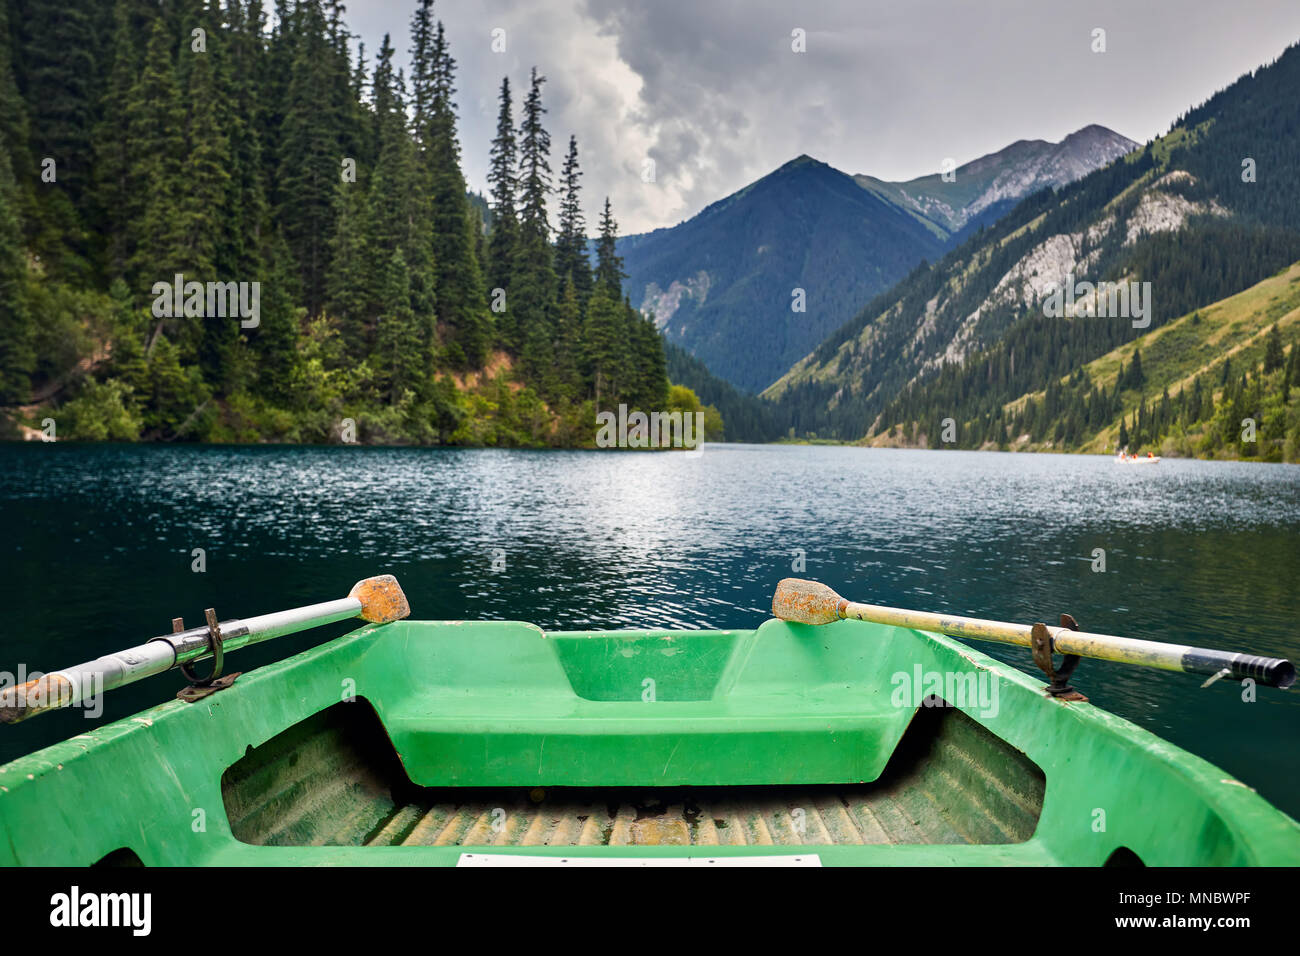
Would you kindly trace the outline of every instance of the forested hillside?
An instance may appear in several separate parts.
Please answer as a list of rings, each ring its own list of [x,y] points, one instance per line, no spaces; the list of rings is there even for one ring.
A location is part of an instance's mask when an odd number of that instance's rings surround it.
[[[701,402],[716,409],[726,429],[721,436],[709,435],[711,440],[757,443],[775,441],[786,436],[787,426],[776,407],[752,394],[741,390],[714,375],[701,361],[679,346],[666,342],[665,347],[668,373],[672,382],[688,387]]]
[[[734,194],[712,204],[684,224],[628,239],[619,249],[628,261],[627,289],[633,302],[655,319],[667,339],[701,359],[714,374],[752,392],[766,387],[859,307],[863,298],[888,287],[922,258],[933,258],[943,250],[943,240],[909,213],[856,184],[850,176],[803,155]]]
[[[1048,383],[1046,388],[1001,404],[957,396],[964,380],[960,368],[947,367],[932,384],[907,391],[880,416],[888,423],[866,439],[872,444],[1114,453],[1125,448],[1136,454],[1235,458],[1300,462],[1300,266],[1299,262],[1239,294],[1191,312]],[[1008,351],[998,347],[984,354],[981,367],[989,382],[1009,380]],[[943,408],[979,407],[975,418],[950,419],[950,434],[945,441]]]
[[[668,384],[660,335],[622,298],[616,219],[606,199],[591,262],[577,142],[568,136],[557,164],[545,120],[545,78],[534,71],[520,96],[502,79],[488,203],[467,194],[457,133],[456,60],[430,0],[416,0],[410,23],[411,74],[396,66],[388,37],[377,52],[358,49],[336,0],[276,0],[273,16],[256,0],[124,0],[86,4],[47,0],[0,0],[0,428],[9,438],[52,420],[59,439],[390,442],[573,445],[591,441],[597,407],[666,408]],[[213,314],[211,283],[236,285],[257,314]],[[165,290],[175,282],[186,291],[171,310]],[[190,282],[207,284],[206,298],[188,293]]]
[[[1059,143],[1021,142],[957,167],[953,176],[938,173],[899,184],[847,174],[803,154],[674,227],[624,238],[618,245],[627,262],[626,288],[634,304],[653,316],[666,338],[702,360],[712,373],[746,390],[760,391],[851,317],[871,298],[895,284],[919,262],[934,259],[982,222],[993,222],[1019,199],[1040,189],[1063,185],[1125,153],[1137,144],[1095,125],[1076,132]]]
[[[885,434],[925,435],[931,444],[939,444],[932,424],[948,417],[961,424],[964,446],[1013,443],[1020,437],[1003,406],[1076,374],[1084,365],[1177,319],[1248,288],[1300,259],[1300,47],[1292,46],[1275,62],[1245,77],[1184,116],[1164,136],[1115,163],[1057,191],[1038,193],[931,267],[920,267],[820,346],[766,393],[789,417],[797,433],[850,440]],[[1043,304],[1056,288],[1080,281],[1149,283],[1149,313],[1135,326],[1132,316],[1103,316],[1092,306],[1073,315],[1053,316]],[[1082,429],[1073,442],[1061,436],[1065,448],[1081,448]]]

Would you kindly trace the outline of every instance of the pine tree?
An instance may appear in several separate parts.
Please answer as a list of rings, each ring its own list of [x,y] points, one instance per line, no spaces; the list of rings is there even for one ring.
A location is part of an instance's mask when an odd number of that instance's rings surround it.
[[[566,280],[556,309],[554,345],[556,386],[569,398],[573,398],[581,388],[580,366],[582,359],[581,345],[583,334],[583,320],[581,307],[572,282]]]
[[[393,49],[386,35],[378,57],[373,80],[379,154],[368,189],[368,223],[363,241],[368,254],[376,262],[387,263],[394,251],[400,251],[409,289],[410,305],[421,346],[414,357],[423,361],[433,356],[437,342],[434,321],[436,299],[427,178],[421,177],[414,140],[407,133],[404,78],[400,70],[394,77],[391,67]],[[392,307],[383,294],[382,282],[375,278],[364,285],[375,293],[367,308],[367,325]]]
[[[259,76],[259,86],[263,93],[260,102],[263,112],[260,118],[259,128],[263,135],[262,139],[265,180],[268,185],[267,200],[272,209],[278,210],[284,203],[283,188],[278,176],[283,144],[286,112],[298,41],[298,6],[295,0],[274,0],[275,6],[274,26],[270,35]]]
[[[326,31],[327,25],[319,0],[302,0],[294,10],[294,57],[291,70],[283,125],[278,176],[282,200],[276,215],[296,262],[308,316],[317,316],[323,305],[333,223],[334,185],[340,174],[341,155],[338,117],[330,107],[336,87],[336,59]]]
[[[622,281],[626,276],[622,269],[623,261],[616,251],[617,234],[618,230],[617,223],[614,219],[609,198],[606,198],[600,221],[600,233],[596,248],[597,262],[595,273],[595,283],[604,287],[606,294],[617,301],[622,298]]]
[[[175,229],[175,259],[180,271],[201,281],[218,280],[218,263],[224,238],[223,231],[229,210],[228,197],[232,159],[229,140],[219,105],[225,94],[219,82],[216,62],[218,40],[214,35],[207,44],[207,52],[181,53],[191,58],[185,102],[189,110],[180,172],[184,188],[179,192],[173,213]]]
[[[181,175],[181,158],[184,154],[185,116],[174,77],[171,51],[172,43],[162,19],[153,23],[142,69],[132,89],[127,109],[127,130],[129,189],[132,195],[144,198],[135,209],[128,232],[135,246],[129,264],[130,288],[143,294],[156,281],[170,281],[178,266],[176,256],[175,207],[183,190]]]
[[[345,7],[339,0],[331,0],[328,4],[328,25],[327,29],[330,88],[329,113],[335,124],[340,157],[356,157],[363,148],[366,131],[366,116],[364,108],[354,95],[354,75],[350,57],[350,42],[352,38],[342,18]]]
[[[1142,369],[1140,349],[1135,349],[1132,363],[1129,368],[1127,388],[1140,390],[1145,383],[1145,376]]]
[[[4,131],[0,129],[0,403],[15,403],[28,400],[30,380],[36,357],[33,348],[33,327],[27,301],[25,256],[22,243],[22,233],[17,211],[17,194],[5,148]]]
[[[492,230],[488,248],[487,286],[494,301],[500,289],[504,297],[505,310],[497,313],[498,334],[503,343],[516,352],[523,346],[510,316],[510,290],[518,243],[518,225],[515,205],[517,181],[516,165],[517,155],[509,80],[503,77],[500,91],[497,130],[491,146],[488,180],[491,187]]]
[[[189,88],[186,100],[190,109],[186,139],[188,147],[180,170],[185,187],[180,193],[174,217],[178,271],[200,281],[232,281],[232,277],[220,268],[222,253],[228,249],[231,153],[221,106],[226,100],[218,78],[219,39],[211,30],[207,52],[183,53],[194,58],[189,71]],[[204,314],[198,358],[206,380],[216,394],[224,394],[229,382],[230,368],[238,338],[238,323],[234,317]]]
[[[380,289],[385,308],[379,319],[376,336],[377,343],[374,357],[380,381],[388,393],[390,403],[398,402],[406,390],[417,388],[424,376],[424,365],[421,354],[424,344],[410,302],[410,279],[401,250],[396,248],[389,256],[380,280]]]
[[[451,357],[473,368],[484,365],[491,339],[482,277],[475,253],[478,218],[470,206],[461,169],[454,100],[455,60],[450,56],[443,24],[439,21],[434,31],[431,54],[426,126],[416,138],[423,144],[422,165],[430,199],[435,287],[439,321],[446,327],[453,349]]]
[[[1265,352],[1263,362],[1263,369],[1265,374],[1269,374],[1283,367],[1284,359],[1283,346],[1278,326],[1275,322],[1267,335]]]
[[[519,132],[520,223],[524,241],[539,239],[549,241],[550,230],[546,207],[546,198],[551,191],[550,136],[542,124],[542,117],[547,112],[542,105],[541,90],[547,78],[538,74],[535,66],[531,74],[530,89],[525,104]]]
[[[379,291],[375,288],[371,253],[367,238],[367,229],[371,219],[366,188],[361,182],[349,182],[341,180],[337,187],[336,206],[336,226],[331,249],[332,266],[327,281],[327,310],[339,321],[346,350],[353,360],[360,361],[368,354],[373,344],[369,319],[369,306],[379,300]]]
[[[77,205],[92,183],[93,152],[90,141],[96,110],[98,66],[95,61],[96,37],[93,10],[82,4],[44,2],[27,5],[21,22],[24,87],[29,114],[40,118],[31,128],[35,156],[55,159],[59,188]]]
[[[413,130],[422,147],[427,147],[426,137],[429,131],[438,67],[436,63],[435,40],[435,27],[432,11],[432,0],[417,0],[416,9],[411,21],[411,49],[412,71],[411,77],[412,119]]]
[[[621,303],[609,296],[606,286],[602,284],[596,286],[588,305],[583,337],[584,370],[598,409],[602,409],[602,402],[609,404],[618,393],[623,367],[623,316]]]
[[[228,129],[231,166],[228,193],[229,214],[219,261],[223,274],[269,276],[269,208],[264,176],[264,119],[267,111],[256,82],[263,55],[264,16],[258,4],[233,2],[228,9],[230,23],[227,42],[221,45],[220,82],[230,92],[221,120]]]
[[[97,29],[104,13],[111,10],[105,6],[70,5],[43,3],[25,9],[11,3],[10,24],[14,77],[23,96],[28,138],[12,144],[11,168],[20,185],[18,213],[26,231],[28,252],[41,262],[43,275],[83,286],[92,280],[99,237],[85,228],[86,203],[93,187],[91,136],[98,104]],[[22,122],[11,105],[0,105],[8,115],[6,123]],[[53,173],[54,179],[46,182],[46,173]]]
[[[555,246],[555,269],[559,282],[573,285],[578,301],[584,303],[590,294],[593,283],[590,264],[587,255],[587,241],[585,223],[581,209],[579,180],[582,174],[579,167],[576,136],[571,136],[567,156],[562,168],[560,184],[561,195],[558,230]]]
[[[351,108],[355,116],[355,125],[361,140],[355,145],[356,153],[355,157],[358,168],[370,168],[377,157],[377,151],[369,134],[372,127],[372,120],[366,91],[369,84],[369,74],[366,63],[366,48],[364,43],[359,41],[356,62],[351,75],[350,89],[352,99]]]
[[[298,313],[293,294],[297,289],[293,279],[294,267],[291,255],[283,239],[277,235],[270,244],[264,269],[267,280],[263,283],[259,325],[252,340],[252,347],[257,357],[258,394],[285,407],[292,407],[298,403],[297,377],[300,363]]]
[[[29,397],[30,379],[36,360],[33,344],[34,328],[28,306],[26,264],[21,217],[21,194],[15,181],[14,164],[23,169],[28,132],[26,110],[19,96],[11,65],[12,46],[8,26],[6,5],[0,2],[0,404],[24,401]]]
[[[635,373],[635,393],[628,398],[643,410],[663,409],[668,401],[669,384],[662,340],[652,319],[644,317],[625,301],[624,307],[629,325],[629,336],[630,364]]]
[[[417,191],[414,148],[405,132],[404,84],[400,73],[394,75],[391,69],[393,50],[386,35],[376,62],[373,84],[375,101],[375,139],[379,153],[372,173],[368,178],[370,220],[366,236],[373,252],[383,255],[380,261],[385,261],[393,250],[406,246],[411,239],[411,215],[417,212],[422,226],[427,225],[427,214],[418,206],[425,194]]]
[[[517,327],[525,375],[543,383],[543,393],[549,390],[553,361],[550,333],[550,310],[557,297],[546,199],[551,190],[551,171],[549,163],[550,138],[542,123],[545,110],[542,105],[541,90],[545,80],[534,67],[519,132],[520,232],[509,304]]]
[[[8,17],[8,5],[0,2],[0,142],[4,143],[10,166],[10,173],[16,182],[31,182],[34,177],[33,166],[28,146],[30,135],[29,115],[25,104],[20,94],[12,65],[14,56],[15,44]]]
[[[128,145],[123,132],[127,127],[127,105],[136,74],[139,53],[135,46],[136,34],[130,15],[132,3],[127,0],[118,0],[114,9],[115,23],[111,71],[101,104],[102,118],[95,131],[94,141],[96,194],[97,209],[104,223],[106,270],[110,277],[124,276],[130,253],[127,230],[132,219],[139,214],[142,197],[134,195],[129,188],[130,178]]]

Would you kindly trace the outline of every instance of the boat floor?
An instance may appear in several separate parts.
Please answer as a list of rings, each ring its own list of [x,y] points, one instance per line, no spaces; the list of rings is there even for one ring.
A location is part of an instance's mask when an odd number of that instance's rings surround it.
[[[962,822],[945,810],[941,796],[917,789],[893,792],[888,788],[866,785],[855,787],[781,787],[634,789],[558,789],[516,798],[502,807],[502,791],[479,793],[452,791],[399,808],[378,830],[366,836],[366,845],[506,846],[769,845],[773,846],[970,843],[986,842],[962,830]],[[1017,842],[1025,837],[1007,832],[1003,842]]]
[[[1041,811],[1044,781],[1041,771],[1024,756],[955,709],[921,708],[878,782],[843,785],[640,788],[424,788],[411,784],[370,708],[341,705],[317,715],[255,749],[225,773],[222,789],[233,834],[243,843],[280,846],[534,846],[1010,844],[1030,839]]]

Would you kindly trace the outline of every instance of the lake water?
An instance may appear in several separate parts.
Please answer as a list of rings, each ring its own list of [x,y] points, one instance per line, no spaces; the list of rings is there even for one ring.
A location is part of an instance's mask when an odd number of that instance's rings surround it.
[[[0,591],[7,625],[0,633],[0,669],[55,670],[166,632],[174,615],[196,626],[209,605],[228,619],[344,596],[356,579],[386,571],[398,575],[418,619],[525,619],[546,628],[754,628],[768,616],[773,586],[802,554],[808,577],[826,582],[851,599],[1030,623],[1072,612],[1084,630],[1300,658],[1295,606],[1300,592],[1300,469],[1293,466],[1167,460],[1154,467],[1121,467],[1101,457],[816,447],[708,445],[702,454],[420,449],[33,445],[0,445]],[[1197,678],[1084,660],[1073,681],[1091,700],[1212,761],[1300,818],[1300,694],[1259,688],[1257,702],[1242,702],[1240,685],[1223,680],[1204,690]],[[85,716],[72,710],[0,729],[0,762],[86,729]],[[184,682],[175,671],[106,695],[105,720],[170,698]],[[234,652],[226,669],[245,670],[288,655],[348,629],[338,625]],[[1032,672],[1028,650],[984,644],[980,649]],[[205,551],[206,572],[191,571],[196,547]],[[1097,548],[1105,550],[1105,573],[1092,571]]]

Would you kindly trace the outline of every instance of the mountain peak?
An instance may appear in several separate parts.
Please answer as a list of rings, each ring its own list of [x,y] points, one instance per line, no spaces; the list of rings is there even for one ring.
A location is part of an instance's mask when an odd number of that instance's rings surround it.
[[[804,153],[788,161],[779,167],[773,172],[778,172],[787,171],[807,166],[831,168],[827,164]]]
[[[1117,150],[1122,151],[1121,155],[1137,148],[1139,144],[1117,132],[1099,124],[1089,124],[1064,137],[1057,146],[1057,150],[1084,154],[1093,153],[1108,154]]]
[[[1021,198],[1045,188],[1059,188],[1123,156],[1139,144],[1099,124],[1090,124],[1065,136],[1058,144],[1039,139],[1016,141],[995,152],[981,156],[958,167],[949,180],[936,173],[903,182],[887,182],[864,176],[855,177],[859,184],[910,211],[914,216],[958,235],[983,223],[987,224]]]
[[[1093,123],[1080,128],[1064,137],[1062,143],[1078,138],[1093,138],[1097,137],[1116,138],[1133,142],[1117,132],[1102,125]]]
[[[806,154],[799,155],[672,229],[620,240],[628,293],[634,305],[653,317],[666,339],[700,358],[714,375],[753,392],[766,387],[869,300],[909,272],[920,260],[936,258],[943,251],[943,237],[901,208],[860,187],[849,175]]]

